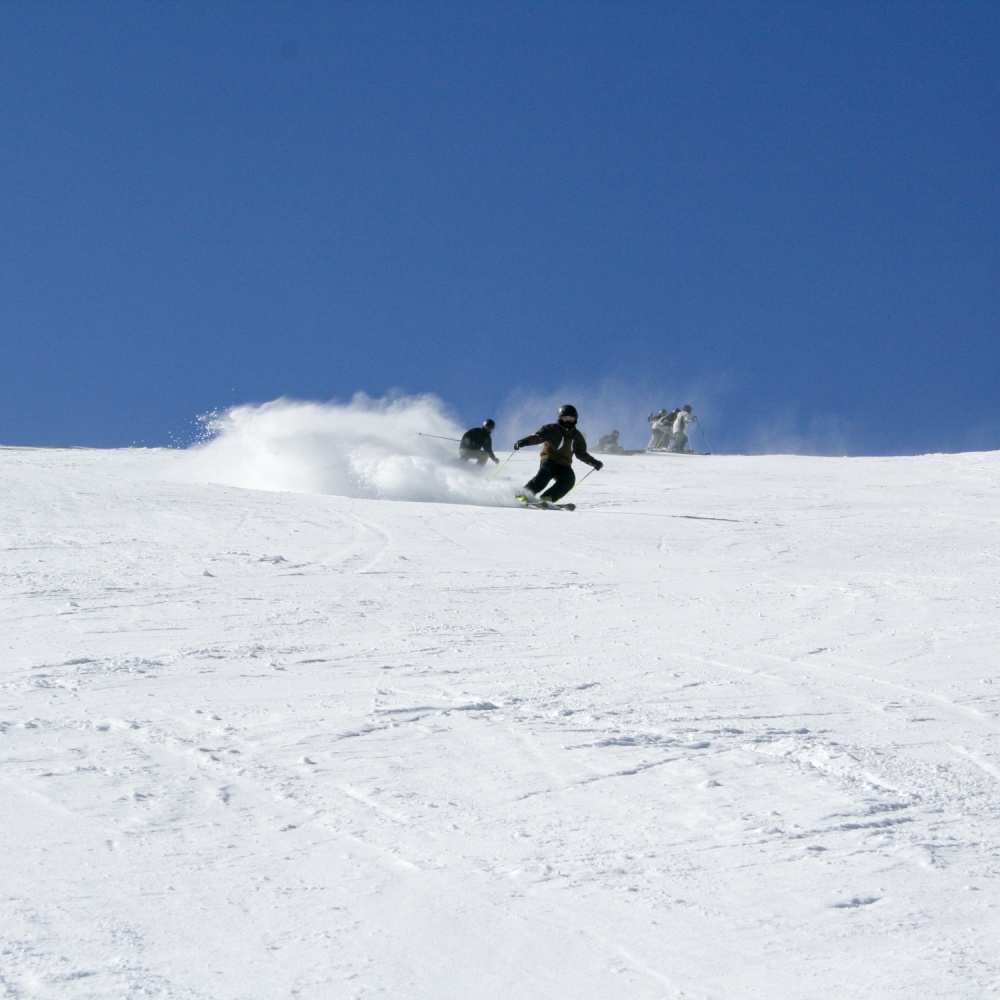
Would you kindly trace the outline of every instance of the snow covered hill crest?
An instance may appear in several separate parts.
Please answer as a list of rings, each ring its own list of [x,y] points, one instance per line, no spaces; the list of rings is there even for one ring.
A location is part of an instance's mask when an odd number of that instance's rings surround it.
[[[823,997],[962,999],[1000,995],[1000,692],[997,622],[1000,454],[885,459],[614,456],[573,495],[580,510],[562,515],[507,506],[538,456],[519,452],[495,480],[449,464],[429,438],[402,452],[377,427],[352,455],[327,451],[348,432],[311,423],[312,435],[232,435],[195,452],[0,449],[3,632],[0,677],[4,872],[0,884],[0,997],[209,999],[307,998],[807,1000]]]

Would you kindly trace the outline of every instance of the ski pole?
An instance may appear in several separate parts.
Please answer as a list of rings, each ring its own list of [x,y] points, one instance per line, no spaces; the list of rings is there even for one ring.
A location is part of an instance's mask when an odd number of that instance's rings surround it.
[[[703,429],[699,421],[698,427],[705,441],[710,454],[713,450]]]
[[[578,480],[567,492],[567,494],[576,488],[584,482],[593,472],[598,471],[594,468],[591,468],[591,470]]]
[[[510,460],[516,451],[512,451],[508,457],[503,462],[498,465],[493,474],[489,477],[487,481],[491,481],[499,472]]]
[[[423,432],[417,432],[419,436],[423,436],[445,440],[452,441],[460,443],[460,439],[431,434],[427,434]]]

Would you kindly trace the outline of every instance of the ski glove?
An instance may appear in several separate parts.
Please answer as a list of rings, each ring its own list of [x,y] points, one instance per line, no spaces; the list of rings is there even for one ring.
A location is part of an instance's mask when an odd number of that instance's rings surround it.
[[[513,447],[514,451],[516,451],[520,449],[523,445],[523,440],[519,440],[515,442]]]
[[[593,466],[596,471],[600,471],[603,467],[603,463],[599,460],[595,460]]]

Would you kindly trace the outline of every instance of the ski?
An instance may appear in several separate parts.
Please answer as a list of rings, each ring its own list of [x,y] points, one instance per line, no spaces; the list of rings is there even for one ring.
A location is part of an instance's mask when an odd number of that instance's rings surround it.
[[[517,499],[521,501],[522,506],[539,509],[572,511],[576,509],[576,505],[572,503],[557,503],[549,501],[539,500],[531,500],[527,497],[523,495],[518,495]]]

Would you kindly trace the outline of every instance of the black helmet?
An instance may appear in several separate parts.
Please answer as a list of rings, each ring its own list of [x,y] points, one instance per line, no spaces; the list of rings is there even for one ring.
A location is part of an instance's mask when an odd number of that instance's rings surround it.
[[[483,423],[483,428],[489,430],[493,430],[495,427],[495,423],[493,419],[487,418]]]
[[[558,415],[560,419],[566,417],[571,418],[574,420],[578,419],[578,414],[576,409],[573,405],[567,404],[559,407]]]

